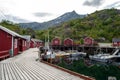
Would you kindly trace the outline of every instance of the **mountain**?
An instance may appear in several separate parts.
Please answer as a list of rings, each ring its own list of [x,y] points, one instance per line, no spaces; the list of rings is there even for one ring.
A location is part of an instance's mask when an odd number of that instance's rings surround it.
[[[55,36],[59,37],[63,40],[65,38],[70,38],[74,39],[78,43],[80,42],[82,38],[87,37],[85,36],[91,37],[98,41],[111,42],[112,42],[112,38],[120,38],[120,10],[116,9],[106,9],[98,11],[97,11],[91,14],[89,14],[85,17],[81,19],[77,19],[71,20],[67,22],[63,23],[57,27],[58,26],[49,28],[50,40],[52,40]],[[38,31],[37,33],[39,37],[39,38],[44,40],[44,36],[46,35],[46,30],[42,30],[44,31]]]
[[[67,21],[79,18],[82,18],[86,16],[84,15],[80,15],[78,14],[74,11],[66,13],[55,19],[47,22],[39,23],[35,22],[27,23],[20,23],[19,25],[23,28],[31,28],[35,30],[38,29],[47,29],[47,28],[56,26],[61,24],[62,23],[67,22]]]
[[[16,23],[21,23],[25,22],[25,23],[30,21],[26,20],[20,18],[16,16],[10,15],[0,15],[0,21],[5,20],[6,20]]]

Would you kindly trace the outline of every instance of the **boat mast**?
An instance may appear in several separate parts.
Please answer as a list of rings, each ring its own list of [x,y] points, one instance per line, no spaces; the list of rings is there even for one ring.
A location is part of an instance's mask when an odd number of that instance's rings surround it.
[[[48,31],[48,50],[49,48],[49,29]]]
[[[45,37],[45,48],[47,46],[46,41],[46,34]]]

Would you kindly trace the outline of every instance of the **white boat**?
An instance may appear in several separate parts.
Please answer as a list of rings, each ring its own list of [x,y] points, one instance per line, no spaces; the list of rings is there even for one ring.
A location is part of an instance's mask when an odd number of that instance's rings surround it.
[[[55,54],[52,50],[48,50],[46,53],[45,58],[48,59],[54,59],[55,58]]]
[[[45,45],[43,49],[44,49],[43,59],[45,60],[50,59],[54,59],[55,57],[55,51],[54,53],[52,49],[50,49],[49,44],[49,30],[48,32],[48,41],[46,43],[46,36],[45,39]]]
[[[91,56],[89,56],[91,60],[102,62],[109,63],[114,62],[119,59],[120,61],[120,49],[116,49],[114,53],[112,54],[98,54]]]
[[[74,51],[76,52],[71,53],[70,55],[70,59],[73,60],[79,60],[86,56],[86,53],[82,52]]]

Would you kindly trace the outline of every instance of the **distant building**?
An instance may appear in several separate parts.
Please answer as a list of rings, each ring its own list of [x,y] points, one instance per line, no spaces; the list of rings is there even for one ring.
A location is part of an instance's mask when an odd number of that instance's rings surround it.
[[[84,45],[89,46],[93,45],[94,41],[91,37],[87,37],[85,38],[84,39]]]
[[[64,41],[64,46],[72,46],[74,43],[72,39],[68,38],[67,37]]]
[[[90,37],[85,37],[84,40],[84,45],[87,46],[98,46],[98,41]]]
[[[112,47],[112,43],[98,43],[99,47]]]
[[[53,39],[51,44],[53,45],[51,46],[57,46],[61,45],[61,41],[60,38],[56,37],[58,38],[55,38]]]
[[[115,47],[120,47],[120,38],[113,38],[112,41],[112,45]]]
[[[44,42],[38,39],[31,39],[30,44],[30,48],[41,47],[39,46],[44,46]]]
[[[23,35],[23,36],[26,40],[27,49],[31,47],[30,46],[31,36],[29,35]]]

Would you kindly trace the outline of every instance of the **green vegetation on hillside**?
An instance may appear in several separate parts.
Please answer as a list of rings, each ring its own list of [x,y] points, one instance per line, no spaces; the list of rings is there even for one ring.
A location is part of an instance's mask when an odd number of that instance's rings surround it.
[[[35,35],[35,31],[33,29],[29,28],[25,29],[22,28],[21,29],[19,25],[9,21],[4,20],[0,22],[0,25],[9,29],[16,32],[17,33],[23,35],[31,35],[33,38]]]
[[[23,33],[20,31],[22,31],[20,27],[19,28],[18,24],[14,24],[14,23],[9,21],[3,20],[4,21],[0,22],[0,25],[5,27],[9,29],[18,33]]]
[[[49,30],[50,37],[50,39],[54,38],[56,36],[61,38],[62,39],[66,38],[68,37],[73,39],[77,42],[80,42],[81,38],[85,38],[83,37],[87,36],[91,37],[95,39],[99,39],[103,38],[106,40],[103,42],[111,42],[112,40],[112,38],[116,38],[120,37],[120,10],[114,9],[104,9],[106,10],[97,11],[93,13],[88,15],[83,19],[77,19],[69,21],[64,23],[59,26],[55,26],[51,28],[48,29],[48,30],[36,31],[37,37],[38,37],[43,40],[44,40],[46,34],[47,37],[48,32]]]

